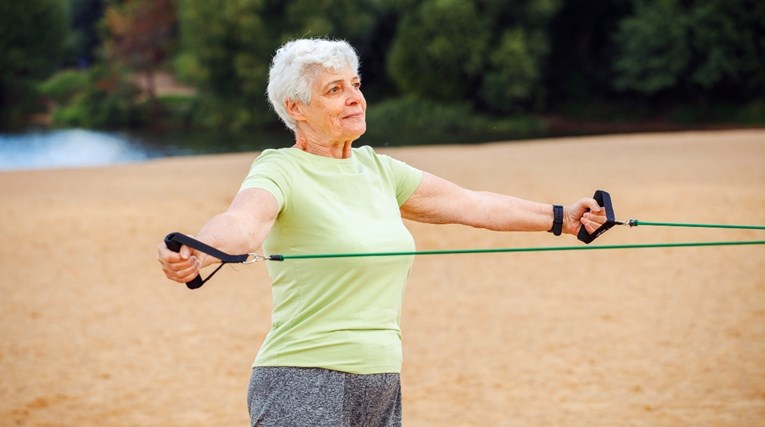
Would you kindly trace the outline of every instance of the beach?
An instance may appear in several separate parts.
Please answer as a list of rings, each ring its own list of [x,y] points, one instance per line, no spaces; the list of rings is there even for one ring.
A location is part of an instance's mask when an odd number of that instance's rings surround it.
[[[545,426],[701,426],[732,427],[765,425],[765,244],[417,256],[403,304],[404,367],[402,373],[404,425],[413,427],[472,426],[540,427]],[[246,394],[251,364],[270,324],[271,294],[264,264],[224,267],[208,285],[194,291],[165,279],[156,260],[158,245],[169,232],[195,233],[208,218],[227,209],[257,152],[169,158],[107,167],[0,172],[0,261],[0,369],[0,426],[248,426]],[[471,189],[494,191],[548,203],[569,204],[602,188],[611,194],[617,218],[660,222],[765,225],[765,129],[608,135],[478,144],[385,148],[375,149]],[[501,233],[450,225],[430,225],[407,222],[420,250],[435,250],[582,245],[574,236],[556,237],[549,233]],[[765,240],[765,231],[678,227],[616,226],[590,245]]]

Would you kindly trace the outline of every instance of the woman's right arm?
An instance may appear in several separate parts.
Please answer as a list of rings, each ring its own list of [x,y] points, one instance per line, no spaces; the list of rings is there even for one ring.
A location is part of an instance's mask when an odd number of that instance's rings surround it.
[[[244,190],[238,193],[227,211],[211,218],[199,231],[194,237],[198,240],[226,253],[235,254],[240,254],[253,252],[259,248],[271,229],[278,213],[277,201],[271,193],[261,189],[254,188]],[[209,265],[219,262],[217,259],[185,246],[177,253],[169,250],[162,241],[158,247],[159,254],[158,259],[167,278],[180,283],[187,283],[196,277],[201,269]]]

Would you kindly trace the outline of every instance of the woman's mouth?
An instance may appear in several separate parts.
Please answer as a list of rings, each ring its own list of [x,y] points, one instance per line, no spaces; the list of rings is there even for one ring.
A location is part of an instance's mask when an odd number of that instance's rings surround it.
[[[362,120],[365,116],[364,112],[357,112],[359,113],[355,113],[344,116],[343,119],[357,119],[362,118]]]

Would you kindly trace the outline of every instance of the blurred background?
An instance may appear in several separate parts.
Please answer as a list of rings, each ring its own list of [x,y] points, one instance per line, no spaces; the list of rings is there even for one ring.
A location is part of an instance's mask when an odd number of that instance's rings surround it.
[[[0,0],[0,169],[106,163],[171,155],[252,150],[288,145],[292,138],[266,103],[267,67],[276,48],[286,41],[301,37],[345,38],[358,50],[368,109],[368,132],[359,143],[380,146],[521,139],[578,134],[765,126],[765,2],[758,0],[277,0]]]

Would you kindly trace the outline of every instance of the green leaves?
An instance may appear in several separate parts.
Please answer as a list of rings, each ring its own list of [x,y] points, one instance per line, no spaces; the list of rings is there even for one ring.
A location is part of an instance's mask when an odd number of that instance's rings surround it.
[[[765,6],[760,2],[749,0],[710,0],[702,2],[681,2],[677,0],[636,0],[634,14],[622,20],[613,40],[619,49],[613,63],[616,74],[613,87],[623,91],[632,91],[648,95],[673,90],[709,93],[722,86],[741,95],[754,93],[765,94],[765,45],[762,41],[765,33]]]
[[[546,38],[538,32],[530,35],[521,28],[515,28],[507,31],[503,34],[497,47],[491,53],[489,60],[489,70],[485,76],[481,90],[482,99],[498,111],[508,112],[519,109],[517,107],[533,97],[540,90],[539,86],[542,75],[540,69],[548,50]]]
[[[408,111],[438,103],[496,116],[546,112],[589,111],[598,116],[620,104],[631,110],[653,111],[672,102],[705,106],[726,103],[731,107],[750,105],[751,117],[759,117],[765,91],[765,2],[756,0],[363,0],[27,0],[0,2],[0,121],[22,123],[25,117],[43,107],[37,90],[40,81],[68,66],[104,66],[125,74],[173,69],[180,80],[198,89],[191,122],[196,126],[229,130],[242,130],[280,124],[265,98],[268,68],[274,51],[287,40],[304,37],[346,38],[360,53],[365,94],[371,105],[411,95],[422,102],[391,103],[387,109],[405,107]],[[50,82],[64,86],[43,86],[49,95],[78,85],[65,74]],[[98,85],[115,79],[90,72],[89,84]],[[105,104],[99,96],[87,98]],[[100,33],[93,28],[100,19]],[[98,86],[89,93],[100,93]],[[143,102],[143,95],[132,101]]]
[[[558,8],[558,1],[544,0],[521,2],[468,2],[456,0],[429,0],[405,12],[388,56],[388,71],[402,91],[438,100],[466,100],[475,105],[483,105],[501,113],[516,110],[542,92],[541,82],[542,76],[541,70],[549,50],[549,44],[546,27]]]
[[[458,0],[433,0],[424,2],[418,7],[404,16],[388,55],[388,71],[402,92],[423,96],[438,100],[457,99],[470,96],[477,81],[484,62],[485,53],[488,48],[489,32],[485,19],[479,16],[472,2],[465,2]]]
[[[51,74],[62,58],[66,45],[68,18],[66,6],[57,0],[30,0],[26,1],[0,1],[0,69],[0,127],[9,123],[18,123],[23,116],[37,109],[35,87],[37,82]]]
[[[620,24],[615,37],[616,44],[621,48],[614,64],[617,75],[614,85],[618,90],[630,90],[650,94],[675,86],[680,76],[686,69],[691,58],[688,42],[688,20],[676,0],[660,0],[655,2],[637,1],[634,15],[623,20]]]

